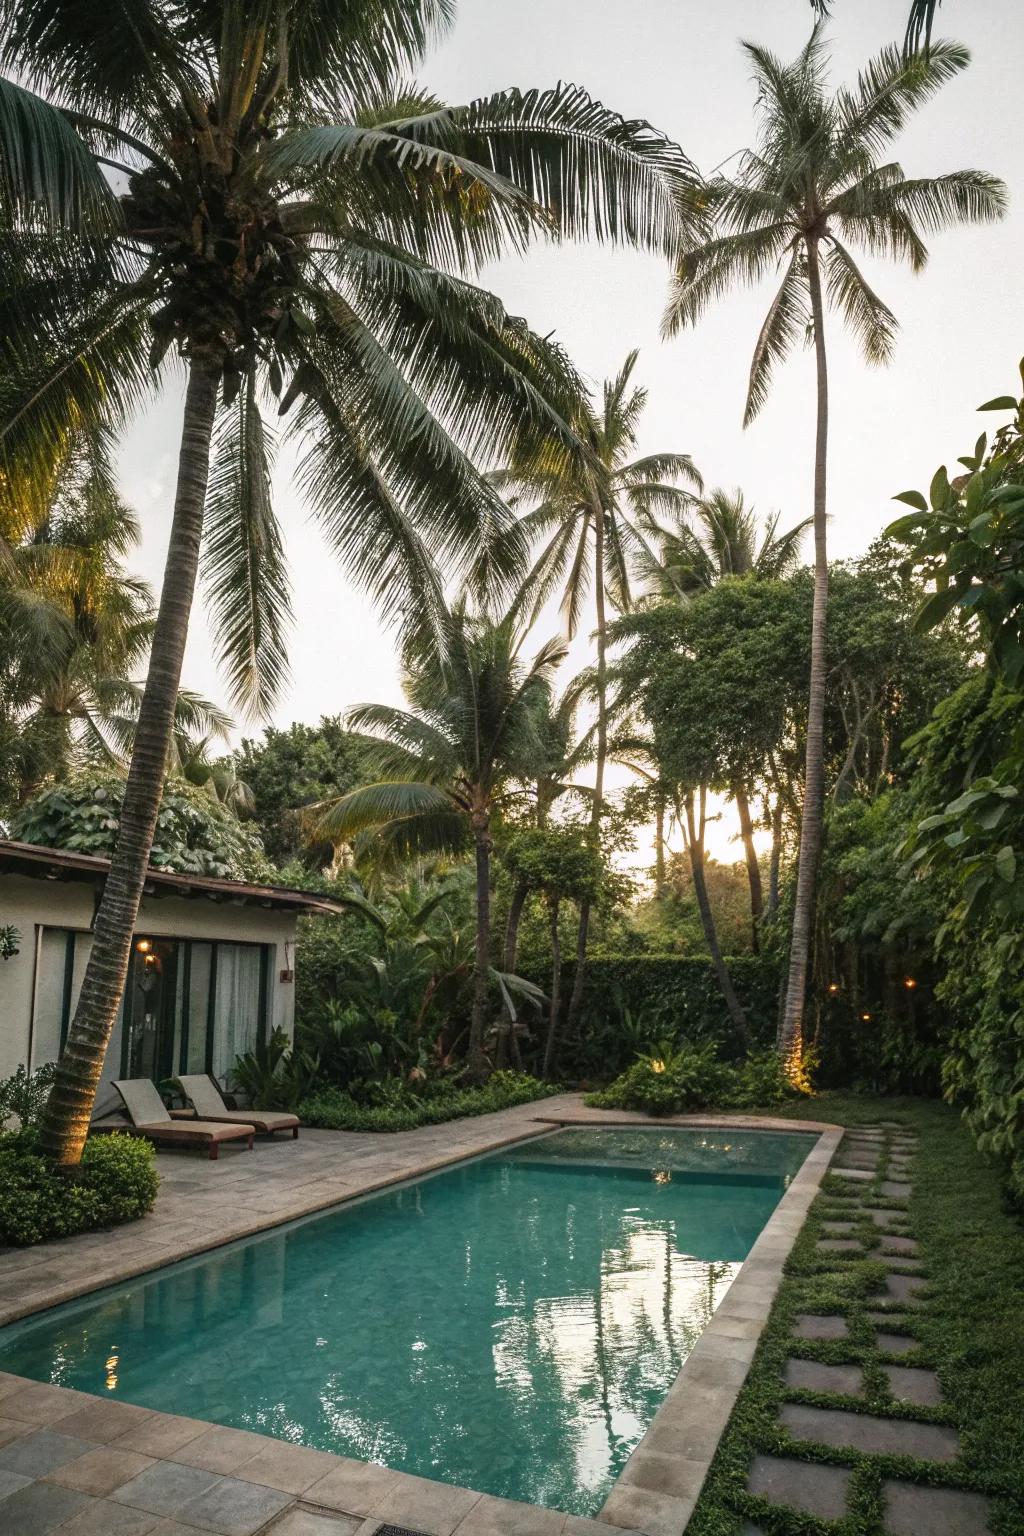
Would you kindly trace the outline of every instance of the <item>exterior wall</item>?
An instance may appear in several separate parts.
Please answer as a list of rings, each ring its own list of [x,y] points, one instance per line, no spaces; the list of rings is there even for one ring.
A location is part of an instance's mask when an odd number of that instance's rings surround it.
[[[88,934],[93,914],[95,894],[92,882],[53,880],[0,873],[0,925],[13,924],[21,934],[20,954],[0,963],[0,1077],[9,1076],[21,1063],[35,1069],[59,1054],[59,1034],[52,1021],[59,1018],[64,988],[69,985],[73,1013],[91,944]],[[271,945],[267,1005],[268,1032],[280,1027],[291,1038],[294,1027],[294,984],[280,982],[279,971],[294,968],[295,915],[289,912],[198,897],[144,896],[136,931],[149,936]],[[117,1017],[103,1072],[105,1082],[120,1075],[121,1018]],[[83,936],[75,944],[73,975],[66,977],[64,960],[66,949],[61,929],[75,929]],[[101,1091],[97,1109],[111,1108],[112,1093]]]

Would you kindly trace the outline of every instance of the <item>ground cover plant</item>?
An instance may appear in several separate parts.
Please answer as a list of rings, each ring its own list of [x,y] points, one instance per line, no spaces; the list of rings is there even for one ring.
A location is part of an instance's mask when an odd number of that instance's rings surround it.
[[[857,1127],[886,1122],[917,1132],[909,1200],[872,1199],[872,1203],[905,1218],[916,1239],[928,1286],[917,1303],[893,1310],[884,1326],[914,1339],[913,1349],[898,1358],[880,1353],[868,1312],[884,1270],[878,1260],[887,1247],[873,1222],[857,1219],[854,1227],[869,1250],[866,1258],[821,1254],[816,1248],[825,1221],[847,1218],[854,1204],[847,1181],[829,1175],[795,1244],[751,1370],[724,1435],[688,1531],[689,1536],[740,1536],[748,1520],[773,1536],[822,1536],[841,1529],[845,1536],[882,1536],[882,1480],[888,1476],[984,1493],[992,1498],[992,1536],[1014,1536],[1024,1524],[1024,1425],[1018,1407],[1024,1355],[1020,1277],[1024,1270],[1024,1231],[1002,1202],[998,1170],[973,1146],[970,1133],[949,1108],[935,1101],[826,1094],[772,1108],[772,1114]],[[789,1440],[775,1418],[784,1401],[955,1425],[961,1440],[961,1459],[949,1465],[847,1451]],[[852,1467],[850,1512],[840,1525],[768,1504],[745,1491],[748,1469],[755,1454],[775,1452],[804,1461]],[[859,1364],[864,1374],[864,1395],[851,1398],[784,1388],[781,1375],[784,1362],[795,1350],[803,1358],[829,1364]],[[893,1361],[931,1368],[939,1376],[944,1402],[935,1408],[901,1406],[889,1395],[883,1368]],[[839,1314],[848,1321],[848,1338],[828,1341],[794,1340],[790,1329],[797,1313]]]
[[[431,1091],[418,1093],[409,1085],[392,1082],[381,1085],[379,1092],[367,1101],[360,1102],[340,1088],[325,1088],[299,1101],[297,1108],[303,1124],[324,1129],[351,1131],[395,1132],[497,1111],[557,1094],[561,1088],[523,1073],[498,1070],[484,1086],[461,1088],[455,1083],[433,1085]]]

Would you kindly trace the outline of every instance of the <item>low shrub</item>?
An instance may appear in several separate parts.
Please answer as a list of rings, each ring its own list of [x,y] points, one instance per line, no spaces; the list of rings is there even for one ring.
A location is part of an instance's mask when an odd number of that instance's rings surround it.
[[[558,1087],[522,1073],[498,1071],[481,1087],[460,1089],[453,1086],[435,1090],[425,1098],[403,1083],[380,1084],[379,1103],[372,1105],[356,1102],[348,1093],[336,1088],[326,1088],[302,1101],[298,1110],[302,1124],[316,1128],[356,1131],[397,1132],[460,1118],[484,1114],[550,1096],[560,1091]]]
[[[780,1060],[774,1051],[754,1052],[737,1064],[720,1061],[713,1045],[682,1048],[662,1056],[639,1058],[607,1088],[585,1096],[588,1107],[633,1110],[656,1116],[678,1114],[706,1108],[743,1110],[772,1106],[798,1094],[783,1074]]]
[[[138,1219],[153,1207],[158,1187],[154,1150],[149,1143],[134,1137],[112,1134],[88,1140],[79,1167],[71,1172],[60,1171],[37,1153],[32,1137],[20,1133],[0,1137],[0,1245],[24,1246]]]

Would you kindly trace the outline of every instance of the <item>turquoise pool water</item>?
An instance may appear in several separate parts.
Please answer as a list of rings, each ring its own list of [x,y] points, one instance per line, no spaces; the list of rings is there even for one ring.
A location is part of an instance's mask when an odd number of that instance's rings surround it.
[[[33,1378],[259,1432],[456,1484],[584,1515],[595,1514],[813,1140],[806,1134],[590,1129],[563,1131],[143,1277],[0,1331],[0,1368]]]

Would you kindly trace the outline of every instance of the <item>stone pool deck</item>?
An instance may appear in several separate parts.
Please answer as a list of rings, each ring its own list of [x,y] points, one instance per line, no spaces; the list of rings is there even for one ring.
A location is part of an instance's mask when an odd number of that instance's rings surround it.
[[[595,1521],[500,1499],[253,1434],[0,1374],[0,1527],[22,1536],[188,1536],[201,1530],[227,1536],[369,1536],[385,1525],[434,1536],[600,1536],[636,1530],[651,1536],[681,1536],[756,1348],[790,1251],[842,1134],[832,1126],[739,1116],[678,1116],[657,1125],[818,1132],[807,1159],[787,1190]],[[129,1227],[20,1250],[0,1250],[0,1324],[464,1159],[568,1125],[651,1124],[643,1116],[585,1109],[579,1095],[563,1095],[487,1116],[391,1135],[304,1131],[299,1141],[262,1141],[254,1152],[226,1150],[216,1163],[183,1151],[158,1153],[161,1190],[154,1213]]]

